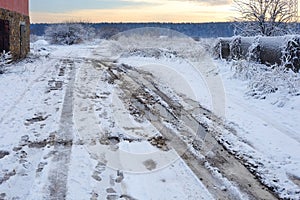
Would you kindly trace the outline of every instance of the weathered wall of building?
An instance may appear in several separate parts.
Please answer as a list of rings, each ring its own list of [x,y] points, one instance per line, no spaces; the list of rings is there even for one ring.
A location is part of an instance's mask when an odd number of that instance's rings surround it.
[[[10,33],[10,37],[9,41],[10,45],[10,50],[15,60],[16,59],[17,59],[25,57],[30,50],[30,23],[29,16],[23,15],[19,13],[0,8],[0,19],[7,20],[9,21]],[[23,26],[22,28],[20,27]]]

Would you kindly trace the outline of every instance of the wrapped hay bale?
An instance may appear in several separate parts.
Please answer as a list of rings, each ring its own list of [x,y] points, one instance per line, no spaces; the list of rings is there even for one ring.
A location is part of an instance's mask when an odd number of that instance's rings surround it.
[[[238,36],[230,38],[220,38],[217,44],[214,49],[215,54],[220,58],[230,60],[240,60],[242,59],[256,62],[268,65],[272,65],[276,64],[280,65],[282,64],[296,72],[300,71],[300,35],[295,35],[293,36],[265,37],[258,36],[256,37],[242,37]]]
[[[230,45],[229,47],[230,42],[230,38],[218,38],[218,42],[216,44],[213,49],[213,55],[215,58],[228,59],[228,58],[230,54]]]

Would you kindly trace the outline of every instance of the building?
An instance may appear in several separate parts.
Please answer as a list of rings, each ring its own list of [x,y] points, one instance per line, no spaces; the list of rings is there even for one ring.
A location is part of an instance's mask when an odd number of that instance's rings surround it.
[[[29,0],[0,0],[0,52],[2,53],[4,49],[6,52],[10,51],[14,59],[24,58],[30,50],[30,31],[29,8]]]

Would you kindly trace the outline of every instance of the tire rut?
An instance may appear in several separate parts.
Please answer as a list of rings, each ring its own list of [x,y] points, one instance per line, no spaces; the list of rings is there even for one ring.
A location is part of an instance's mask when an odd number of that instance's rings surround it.
[[[66,143],[55,143],[54,148],[55,153],[52,160],[52,166],[49,172],[49,184],[48,188],[50,194],[49,199],[57,200],[66,199],[67,189],[67,185],[68,171],[71,155],[72,146],[72,142]],[[76,70],[74,66],[74,62],[70,60],[62,60],[63,64],[70,65],[71,69],[69,73],[69,80],[64,98],[64,101],[61,116],[59,130],[55,136],[55,138],[59,141],[73,141],[73,94]]]
[[[148,73],[141,70],[136,70],[124,65],[120,66],[102,64],[108,67],[110,75],[114,79],[120,79],[120,86],[126,97],[122,97],[125,104],[129,100],[136,108],[142,112],[146,112],[145,117],[169,141],[169,145],[174,148],[179,155],[187,164],[198,178],[217,199],[277,199],[271,191],[260,182],[257,179],[244,165],[241,161],[232,155],[218,142],[217,138],[220,133],[208,131],[209,127],[195,119],[193,114],[200,113],[208,119],[213,121],[221,127],[226,127],[220,119],[207,110],[198,105],[191,111],[184,110],[183,106],[169,98],[167,94],[159,90],[154,81],[152,76]],[[149,96],[149,90],[153,95],[157,95],[160,101],[155,101],[149,106],[145,101]],[[168,125],[171,122],[183,122],[184,127],[177,130],[170,129]],[[132,91],[132,85],[139,89],[135,92]],[[224,181],[230,184],[224,189]],[[185,140],[182,138],[194,138],[191,140]],[[151,98],[158,99],[152,96]],[[164,101],[164,103],[159,102]]]

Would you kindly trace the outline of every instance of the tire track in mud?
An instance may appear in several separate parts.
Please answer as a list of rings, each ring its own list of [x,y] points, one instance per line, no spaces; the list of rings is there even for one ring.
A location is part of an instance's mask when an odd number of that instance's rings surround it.
[[[49,199],[58,200],[62,199],[66,199],[67,189],[67,185],[68,171],[71,155],[72,146],[73,142],[73,100],[74,86],[76,70],[74,66],[74,62],[71,60],[63,60],[62,63],[66,65],[70,65],[69,80],[64,98],[64,101],[60,120],[60,124],[59,129],[55,138],[58,141],[65,141],[63,142],[55,143],[54,148],[55,155],[54,153],[52,160],[52,165],[49,172],[49,184],[48,188],[49,192]]]
[[[146,112],[146,119],[169,141],[168,145],[175,149],[180,156],[187,164],[202,183],[206,186],[209,191],[217,199],[277,199],[271,192],[258,181],[254,175],[250,173],[243,163],[228,152],[217,140],[218,133],[214,132],[209,132],[207,126],[202,124],[193,116],[200,113],[217,124],[223,126],[222,121],[215,116],[209,111],[195,104],[193,109],[189,110],[185,110],[182,106],[171,99],[158,88],[149,74],[144,77],[144,72],[135,70],[129,67],[123,66],[116,66],[111,63],[107,63],[100,61],[92,60],[93,63],[99,63],[99,67],[108,72],[110,76],[110,82],[114,83],[114,80],[119,79],[116,83],[125,94],[121,98],[124,104],[129,100],[142,112]],[[148,98],[147,91],[152,91],[162,99],[167,105],[156,102],[154,107],[149,106],[143,102]],[[177,131],[169,128],[165,122],[178,121],[180,118],[185,124],[185,129]],[[134,96],[132,85],[139,89]],[[185,140],[184,137],[193,138],[193,140]],[[188,102],[191,104],[196,103],[191,100]],[[228,183],[224,188],[224,181]]]
[[[220,142],[216,139],[220,133],[208,131],[209,127],[196,120],[193,116],[200,113],[216,124],[221,127],[226,127],[220,119],[207,110],[198,105],[194,105],[193,111],[187,111],[179,104],[170,99],[167,94],[159,90],[151,76],[141,70],[135,70],[128,66],[120,66],[108,65],[101,63],[106,66],[112,79],[119,79],[121,83],[119,85],[120,89],[124,92],[125,97],[121,98],[125,103],[129,101],[134,104],[136,108],[142,112],[146,112],[145,116],[150,123],[169,141],[168,145],[174,148],[179,155],[188,165],[202,183],[206,186],[210,193],[214,195],[216,199],[277,199],[271,191],[259,182],[255,176],[247,169],[241,161],[237,159],[226,150]],[[167,105],[156,102],[150,106],[144,101],[149,99],[149,91],[151,91],[165,102]],[[174,121],[183,121],[185,128],[175,131],[169,128],[165,122],[171,122]],[[132,91],[132,88],[139,88],[136,93]],[[184,140],[183,137],[193,138],[193,140]],[[224,189],[224,182],[227,182],[227,187]]]

